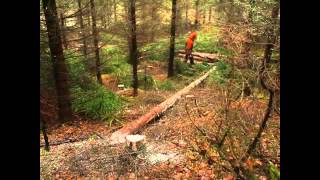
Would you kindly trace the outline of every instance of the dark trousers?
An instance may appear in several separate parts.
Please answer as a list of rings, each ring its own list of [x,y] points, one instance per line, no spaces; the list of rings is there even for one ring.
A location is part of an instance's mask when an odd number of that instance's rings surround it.
[[[194,60],[192,54],[192,49],[186,49],[185,52],[186,50],[185,60],[186,64],[190,58],[190,64],[194,64]]]

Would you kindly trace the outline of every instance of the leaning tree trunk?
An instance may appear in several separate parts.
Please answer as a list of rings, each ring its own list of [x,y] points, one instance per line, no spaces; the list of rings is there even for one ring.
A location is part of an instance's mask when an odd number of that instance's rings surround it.
[[[100,70],[101,66],[100,59],[99,51],[98,36],[98,32],[96,26],[96,11],[95,7],[94,0],[90,0],[91,11],[92,23],[92,29],[94,44],[95,51],[96,65],[96,72],[97,80],[101,85],[102,83],[101,74]]]
[[[168,69],[168,77],[172,77],[174,74],[174,69],[173,65],[174,63],[175,39],[176,21],[176,0],[172,0],[172,12],[171,23],[171,27],[170,48],[169,56]]]
[[[196,6],[195,22],[195,28],[198,28],[199,26],[199,0],[196,0],[195,6]]]
[[[49,45],[53,67],[58,104],[59,111],[58,112],[60,122],[64,122],[70,120],[72,113],[70,100],[69,83],[69,75],[67,67],[65,61],[61,39],[61,33],[57,13],[56,4],[55,0],[42,0],[43,3],[43,7],[48,34]]]
[[[137,96],[138,94],[138,78],[137,69],[138,63],[137,54],[137,50],[136,31],[136,24],[135,5],[135,0],[129,0],[129,12],[130,30],[130,38],[129,43],[130,53],[129,51],[130,57],[130,62],[132,63],[133,69],[133,85],[132,83],[133,89],[133,96]]]
[[[88,70],[90,70],[90,66],[88,61],[87,44],[87,39],[86,35],[87,35],[84,24],[83,19],[83,14],[81,0],[77,0],[78,4],[79,12],[79,16],[80,30],[81,38],[83,38],[83,45],[82,49],[85,60],[87,67]]]
[[[266,70],[266,68],[271,59],[272,51],[274,44],[275,39],[274,26],[275,26],[277,22],[277,18],[279,14],[279,5],[278,1],[272,11],[272,22],[271,26],[267,28],[268,42],[265,49],[264,56],[263,60],[261,64],[261,68],[259,74],[260,81],[263,88],[269,91],[269,100],[268,107],[265,114],[264,118],[257,134],[252,143],[250,144],[248,149],[245,155],[242,159],[243,161],[247,159],[251,154],[255,148],[260,138],[262,133],[266,127],[267,122],[273,110],[273,103],[275,92],[272,88],[268,87],[265,81],[264,75]]]

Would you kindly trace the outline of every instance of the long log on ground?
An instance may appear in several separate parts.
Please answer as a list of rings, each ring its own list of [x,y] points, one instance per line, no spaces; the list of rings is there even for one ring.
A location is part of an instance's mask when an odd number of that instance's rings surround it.
[[[173,106],[176,101],[186,94],[192,89],[202,82],[203,80],[207,78],[210,73],[215,70],[215,66],[214,66],[206,73],[183,89],[179,91],[169,98],[149,111],[148,113],[142,116],[138,119],[129,123],[119,130],[113,133],[109,139],[111,144],[125,143],[126,139],[125,140],[126,136],[138,131],[138,130],[149,122],[163,113],[169,108]]]
[[[194,58],[198,57],[202,59],[208,59],[206,60],[211,61],[213,62],[218,61],[218,60],[220,56],[221,55],[215,54],[206,53],[196,52],[192,52],[192,54],[194,57]],[[185,50],[180,50],[178,51],[179,55],[179,56],[184,55],[185,55]]]
[[[195,63],[197,62],[202,63],[200,62],[214,63],[218,61],[219,60],[215,60],[204,58],[202,58],[197,56],[193,56],[193,57],[196,62]],[[185,58],[185,54],[180,54],[179,52],[178,57]]]

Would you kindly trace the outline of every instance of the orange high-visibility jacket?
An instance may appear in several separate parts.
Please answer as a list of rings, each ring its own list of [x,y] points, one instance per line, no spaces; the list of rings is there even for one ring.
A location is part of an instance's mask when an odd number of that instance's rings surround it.
[[[186,42],[186,49],[192,49],[193,48],[194,40],[196,39],[197,35],[197,33],[196,32],[192,32],[188,38]]]

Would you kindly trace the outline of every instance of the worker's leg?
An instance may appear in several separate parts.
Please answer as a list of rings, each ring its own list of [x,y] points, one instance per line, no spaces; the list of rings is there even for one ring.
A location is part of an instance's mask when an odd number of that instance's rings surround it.
[[[183,62],[187,63],[188,62],[189,54],[189,50],[187,49],[185,49],[185,61]]]
[[[187,63],[188,59],[188,55],[186,51],[185,59],[184,62]]]
[[[191,57],[191,53],[190,49],[186,49],[186,55],[185,62],[188,63],[188,59],[192,58]]]
[[[194,60],[192,55],[190,55],[190,64],[194,65],[192,64],[194,64]]]

